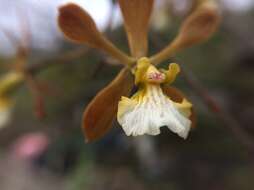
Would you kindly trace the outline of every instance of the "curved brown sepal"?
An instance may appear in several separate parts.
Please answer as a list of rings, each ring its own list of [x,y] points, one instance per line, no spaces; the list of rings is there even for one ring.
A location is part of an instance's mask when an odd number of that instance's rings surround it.
[[[181,26],[180,30],[176,38],[168,45],[162,50],[150,58],[151,62],[156,65],[167,59],[171,57],[180,51],[191,46],[199,44],[204,42],[210,38],[214,33],[217,29],[219,25],[221,19],[219,10],[216,2],[211,0],[207,0],[199,5],[183,22]]]
[[[134,81],[131,73],[128,68],[124,68],[112,82],[97,94],[95,98],[90,102],[85,111],[83,115],[83,121],[82,126],[84,134],[85,134],[86,142],[90,142],[98,139],[106,134],[112,126],[112,124],[116,116],[117,112],[118,102],[122,96],[128,96],[134,84]]]
[[[100,45],[101,35],[97,28],[95,23],[91,16],[83,9],[77,5],[73,3],[69,3],[69,4],[64,5],[59,8],[58,23],[60,28],[65,35],[66,37],[75,42],[82,43],[86,43],[92,46],[96,46]]]
[[[128,56],[124,53],[118,49],[107,39],[104,36],[98,29],[94,21],[90,15],[83,9],[79,6],[73,3],[69,3],[64,5],[59,8],[58,23],[59,27],[64,34],[66,38],[74,42],[88,45],[102,50],[118,60],[123,64],[129,64],[134,61]]]
[[[184,48],[201,43],[209,39],[214,33],[217,29],[220,22],[220,15],[217,4],[215,2],[211,1],[207,1],[199,5],[196,9],[191,15],[186,18],[181,27],[178,38],[181,42],[182,49],[183,48]]]

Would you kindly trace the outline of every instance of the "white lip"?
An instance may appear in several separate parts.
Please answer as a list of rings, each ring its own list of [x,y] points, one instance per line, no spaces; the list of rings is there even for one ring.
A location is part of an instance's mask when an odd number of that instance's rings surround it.
[[[147,134],[152,135],[156,135],[160,134],[160,127],[166,126],[173,132],[177,134],[184,139],[187,138],[191,125],[191,121],[186,117],[179,112],[177,108],[174,104],[168,97],[164,95],[159,85],[149,85],[146,94],[135,106],[130,109],[126,110],[126,112],[117,118],[119,122],[128,136],[132,135],[135,136]]]

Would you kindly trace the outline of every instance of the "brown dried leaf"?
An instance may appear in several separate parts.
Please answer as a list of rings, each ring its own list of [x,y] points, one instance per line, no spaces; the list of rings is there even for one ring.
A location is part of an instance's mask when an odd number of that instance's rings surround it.
[[[131,51],[132,56],[139,58],[146,55],[147,54],[148,44],[147,36],[148,28],[150,17],[152,11],[154,0],[119,0],[120,7],[123,15],[124,19],[125,28],[127,33],[129,44]]]
[[[129,57],[118,49],[99,32],[94,21],[90,15],[83,9],[77,5],[72,3],[69,3],[65,5],[60,7],[59,9],[58,24],[60,28],[66,37],[70,40],[77,43],[87,44],[88,45],[102,50],[108,53],[113,57],[120,61],[121,63],[128,64],[133,61]]]
[[[106,87],[98,93],[94,99],[90,102],[85,111],[83,115],[83,121],[82,126],[87,142],[93,141],[101,137],[107,133],[112,126],[112,124],[116,116],[118,104],[118,102],[122,96],[128,96],[134,84],[134,81],[129,69],[126,68],[121,71],[115,79]]]
[[[179,103],[181,103],[184,98],[186,98],[186,96],[179,90],[173,87],[169,86],[164,86],[163,88],[163,92],[168,96],[170,97],[172,101]],[[192,112],[189,119],[193,122],[192,123],[191,127],[194,128],[195,128],[196,124],[197,123],[195,110],[193,108],[193,106],[191,110]]]

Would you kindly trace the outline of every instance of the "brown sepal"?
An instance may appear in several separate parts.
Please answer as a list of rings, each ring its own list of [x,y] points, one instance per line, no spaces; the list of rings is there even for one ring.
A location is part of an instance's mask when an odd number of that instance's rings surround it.
[[[119,0],[120,7],[123,15],[125,28],[127,33],[129,44],[131,51],[132,56],[139,58],[146,55],[147,53],[148,44],[147,35],[149,22],[153,6],[154,0]]]
[[[72,3],[67,4],[59,8],[58,24],[63,33],[64,33],[65,37],[74,42],[88,45],[102,50],[118,60],[122,64],[130,65],[133,61],[132,59],[124,53],[113,45],[110,41],[105,38],[103,34],[99,32],[94,21],[90,15],[83,9],[77,5]]]
[[[134,84],[134,80],[128,68],[124,68],[113,81],[96,95],[94,99],[90,102],[85,111],[83,115],[83,119],[82,126],[83,130],[86,140],[86,142],[90,142],[98,139],[106,134],[112,126],[112,124],[116,116],[118,104],[118,102],[122,96],[128,96]]]
[[[58,24],[60,28],[67,38],[75,42],[80,43],[86,43],[94,47],[98,47],[99,44],[100,46],[101,35],[97,28],[95,23],[91,16],[83,9],[77,5],[73,3],[69,3],[65,5],[64,5],[59,8],[58,23]]]
[[[193,45],[201,43],[209,39],[214,33],[218,27],[218,26],[220,22],[220,15],[217,4],[212,1],[208,1],[204,3],[201,3],[191,15],[186,18],[182,25],[180,29],[179,35],[177,39],[181,41],[181,48],[185,48]]]

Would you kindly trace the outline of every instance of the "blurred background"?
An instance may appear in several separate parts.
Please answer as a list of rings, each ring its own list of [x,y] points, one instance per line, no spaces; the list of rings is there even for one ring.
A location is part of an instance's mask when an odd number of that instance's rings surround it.
[[[40,90],[30,83],[22,85],[11,95],[16,104],[7,110],[0,107],[0,190],[86,190],[99,190],[103,189],[116,190],[158,190],[204,190],[252,190],[254,186],[254,150],[241,141],[245,136],[224,122],[211,111],[189,84],[185,77],[181,75],[174,85],[185,92],[194,105],[197,115],[197,124],[185,142],[167,129],[162,129],[162,133],[155,137],[127,137],[117,124],[104,138],[94,143],[86,144],[80,127],[82,114],[85,107],[101,88],[114,78],[121,67],[107,64],[111,60],[106,56],[93,49],[72,44],[65,40],[58,28],[56,20],[58,7],[67,2],[75,2],[80,5],[92,15],[101,31],[122,50],[129,52],[119,9],[115,1],[107,0],[53,0],[8,0],[0,0],[0,73],[3,75],[11,70],[16,62],[23,58],[28,66],[39,68],[33,80],[42,86]],[[222,22],[218,32],[206,43],[186,50],[176,56],[177,61],[201,83],[209,95],[214,98],[225,111],[240,127],[249,138],[254,139],[254,21],[254,0],[219,0],[222,17]],[[149,35],[150,54],[158,51],[170,42],[176,34],[181,22],[188,13],[194,1],[188,0],[155,0],[156,4],[152,17]]]

